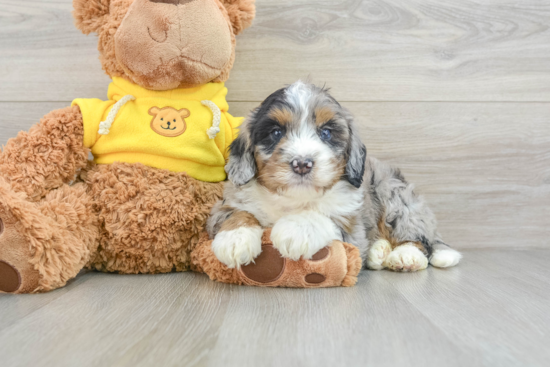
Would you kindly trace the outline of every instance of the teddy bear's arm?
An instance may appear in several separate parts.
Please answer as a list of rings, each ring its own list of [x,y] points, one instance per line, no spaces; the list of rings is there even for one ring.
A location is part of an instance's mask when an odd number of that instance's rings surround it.
[[[74,106],[53,111],[44,116],[38,124],[34,126],[27,132],[21,132],[14,138],[10,139],[0,153],[0,176],[10,183],[12,188],[17,192],[25,192],[31,201],[38,201],[49,191],[74,180],[75,174],[87,164],[89,150],[83,146],[83,120],[81,112],[78,106]]]

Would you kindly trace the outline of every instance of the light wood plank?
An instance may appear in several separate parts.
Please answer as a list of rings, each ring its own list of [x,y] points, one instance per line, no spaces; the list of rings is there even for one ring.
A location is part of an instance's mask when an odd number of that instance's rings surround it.
[[[109,79],[103,72],[98,58],[97,37],[82,35],[73,25],[71,0],[45,1],[34,0],[22,2],[15,0],[0,0],[0,25],[3,29],[0,33],[0,51],[2,55],[0,59],[0,100],[17,101],[39,100],[44,101],[62,101],[77,98],[105,97]]]
[[[442,333],[415,309],[378,274],[363,273],[358,286],[352,289],[339,289],[301,291],[244,288],[232,297],[216,346],[209,361],[209,366],[218,366],[222,364],[256,366],[267,364],[274,366],[383,366],[410,365],[412,360],[418,366],[455,366],[474,365],[477,357],[456,348],[453,341],[444,337]]]
[[[55,292],[50,292],[39,296],[31,295],[23,295],[15,297],[9,295],[5,295],[0,294],[0,331],[23,319],[38,310],[53,302],[81,284],[87,280],[88,278],[84,276],[80,276],[75,279],[70,281],[67,286]]]
[[[346,101],[550,101],[550,27],[550,4],[539,0],[507,1],[500,0],[459,2],[448,0],[389,0],[373,1],[361,0],[333,1],[287,0],[283,1],[257,0],[258,15],[253,27],[239,37],[236,63],[229,84],[231,101],[259,101],[284,84],[310,76],[314,81],[332,86],[336,98]],[[71,0],[35,1],[0,0],[0,37],[0,101],[64,101],[79,97],[104,97],[108,81],[99,64],[95,36],[84,37],[72,26]]]
[[[0,145],[4,145],[8,139],[16,136],[19,131],[27,131],[34,125],[38,123],[43,116],[52,111],[70,106],[70,102],[47,102],[43,103],[31,102],[0,102]]]
[[[0,324],[10,318],[12,323],[0,331],[0,353],[3,365],[10,366],[173,366],[311,366],[394,366],[398,365],[447,366],[546,366],[550,356],[548,348],[550,317],[547,311],[550,295],[548,291],[550,250],[490,250],[466,250],[464,261],[457,267],[445,270],[432,268],[413,274],[403,274],[386,271],[363,271],[356,287],[314,290],[270,289],[224,285],[212,282],[205,276],[191,273],[133,276],[93,273],[82,274],[66,291],[59,290],[46,294],[24,296],[0,295]],[[45,301],[42,307],[25,316],[17,316],[17,309],[29,307]],[[519,271],[533,267],[530,273]]]
[[[425,196],[438,218],[442,235],[449,243],[458,248],[502,247],[550,247],[550,227],[548,221],[550,212],[550,103],[401,103],[343,103],[354,113],[369,154],[402,168],[407,179],[416,184],[418,192]],[[56,103],[0,103],[0,144],[5,144],[8,137],[15,136],[20,129],[27,129],[38,120],[41,115],[53,109],[67,106],[68,102]],[[229,110],[236,116],[245,115],[258,104],[233,102]],[[17,124],[5,122],[17,121]]]
[[[550,341],[547,331],[550,326],[550,315],[548,311],[550,296],[547,285],[550,273],[547,269],[537,268],[538,277],[525,276],[524,269],[529,269],[533,263],[529,256],[535,254],[542,260],[548,261],[548,251],[515,251],[476,250],[466,252],[463,261],[458,267],[440,271],[420,272],[408,277],[384,271],[383,276],[417,309],[435,325],[460,348],[472,348],[481,359],[483,365],[500,366],[542,366],[547,364],[550,359],[549,350],[539,351],[537,345],[541,343],[546,344]]]
[[[280,87],[281,83],[291,83],[299,78],[310,77],[319,84],[325,83],[333,89],[335,97],[343,101],[550,101],[550,49],[546,46],[550,41],[550,4],[536,0],[514,1],[393,0],[373,1],[364,0],[332,1],[287,0],[283,1],[259,1],[257,22],[239,42],[237,63],[229,83],[235,100],[256,100],[255,96],[268,94]]]
[[[178,273],[161,275],[126,275],[89,273],[84,275],[87,285],[71,290],[41,309],[3,329],[0,333],[0,350],[3,366],[76,366],[138,366],[152,348],[157,357],[155,365],[180,365],[189,366],[200,365],[217,340],[217,331],[221,324],[230,294],[228,286],[212,282],[204,275]],[[24,296],[0,295],[0,302],[7,297],[20,298]],[[46,295],[34,295],[38,298]]]

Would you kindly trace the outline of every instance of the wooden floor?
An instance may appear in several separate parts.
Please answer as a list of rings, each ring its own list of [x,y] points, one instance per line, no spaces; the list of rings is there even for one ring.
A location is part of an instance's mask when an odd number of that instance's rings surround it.
[[[550,266],[550,250],[468,250],[461,265],[447,270],[433,269],[412,274],[364,271],[356,287],[312,290],[267,289],[226,285],[212,282],[205,276],[191,273],[133,276],[92,273],[83,274],[65,288],[41,295],[0,295],[0,353],[2,366],[296,366],[438,366],[548,366],[550,362]]]
[[[369,154],[399,166],[436,213],[444,239],[466,254],[458,268],[414,273],[364,272],[355,288],[315,290],[262,289],[221,285],[193,273],[146,276],[127,276],[92,273],[82,274],[67,287],[47,294],[22,296],[0,295],[0,366],[287,366],[550,366],[550,145],[550,0],[257,0],[257,17],[252,27],[238,37],[236,61],[228,83],[230,112],[236,116],[245,115],[273,91],[300,78],[329,86],[334,96],[354,113]],[[109,79],[100,68],[96,36],[84,36],[73,26],[71,0],[0,0],[0,144],[38,122],[49,111],[69,105],[74,98],[105,98]]]

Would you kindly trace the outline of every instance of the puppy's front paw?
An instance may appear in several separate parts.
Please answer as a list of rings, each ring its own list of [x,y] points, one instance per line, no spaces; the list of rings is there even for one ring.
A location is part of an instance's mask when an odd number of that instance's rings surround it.
[[[261,252],[261,240],[263,232],[262,228],[258,227],[240,227],[233,230],[219,232],[212,243],[212,249],[218,260],[226,265],[230,268],[240,268],[241,265],[246,265],[252,262]]]
[[[386,266],[382,265],[392,250],[391,245],[387,240],[383,239],[379,239],[371,245],[368,251],[367,258],[367,268],[374,270],[381,270]]]
[[[281,218],[274,226],[271,233],[271,239],[275,248],[285,257],[297,261],[302,257],[305,259],[309,259],[320,250],[330,244],[333,240],[337,239],[341,236],[335,224],[328,218],[315,212],[307,212],[297,215],[291,215]]]
[[[412,244],[404,244],[395,248],[387,257],[383,264],[383,265],[392,270],[403,272],[411,272],[426,269],[428,265],[428,259],[417,247]]]

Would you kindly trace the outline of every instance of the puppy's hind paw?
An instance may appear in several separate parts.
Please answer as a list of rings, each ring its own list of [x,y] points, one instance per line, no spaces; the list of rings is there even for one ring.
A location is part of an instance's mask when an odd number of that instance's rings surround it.
[[[390,253],[392,249],[391,250],[391,245],[387,240],[383,239],[379,239],[371,245],[368,251],[367,256],[367,268],[374,270],[381,270],[386,266],[382,265]]]
[[[219,232],[212,243],[212,249],[218,260],[224,264],[229,268],[235,268],[239,269],[242,265],[250,264],[256,257],[260,255],[262,248],[261,246],[263,230],[259,227],[241,227],[233,230]]]
[[[395,248],[387,257],[383,265],[392,270],[402,272],[411,272],[426,269],[428,265],[428,260],[424,253],[418,249],[415,245],[407,243]]]
[[[462,255],[457,251],[453,249],[449,248],[439,248],[434,251],[430,259],[430,264],[435,267],[441,268],[445,268],[454,266],[458,264],[462,257]]]

